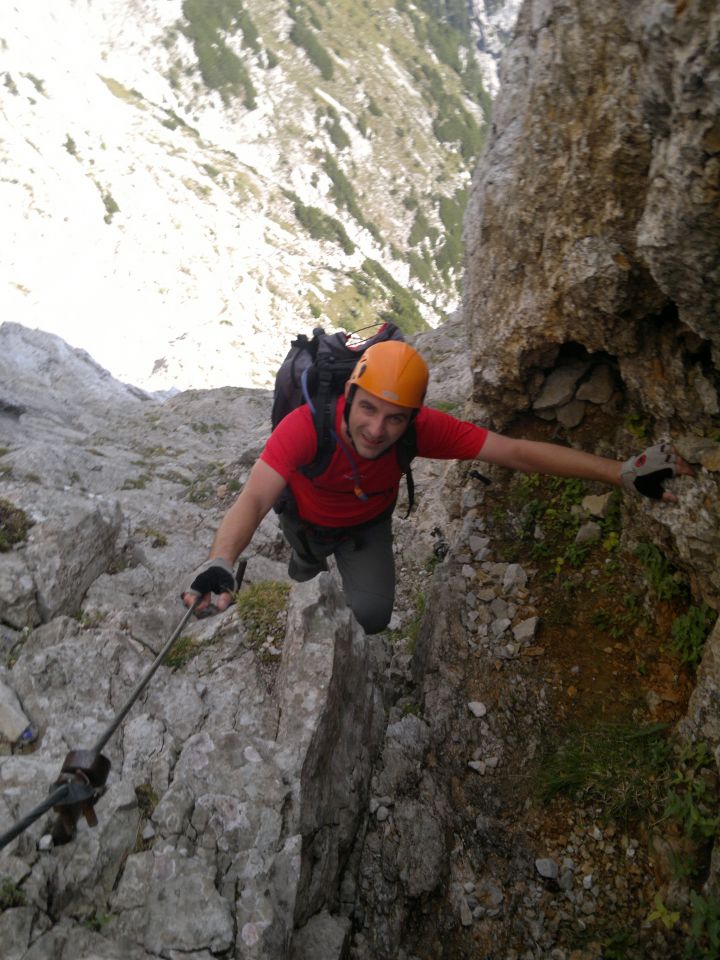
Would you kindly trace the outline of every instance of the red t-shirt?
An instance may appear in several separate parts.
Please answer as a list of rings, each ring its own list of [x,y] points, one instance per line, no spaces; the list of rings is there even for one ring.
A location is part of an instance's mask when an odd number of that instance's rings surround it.
[[[288,483],[301,516],[310,523],[328,527],[351,526],[369,521],[391,507],[397,497],[402,474],[394,446],[377,459],[364,459],[347,444],[337,444],[327,469],[320,476],[310,479],[300,472],[299,468],[313,462],[317,448],[317,436],[308,405],[303,405],[286,416],[270,435],[260,459],[279,473]],[[428,407],[422,407],[416,419],[417,455],[425,458],[474,460],[487,438],[487,430]],[[337,401],[336,434],[341,437],[341,425],[345,401],[342,395]],[[357,480],[367,499],[361,500],[355,493]]]

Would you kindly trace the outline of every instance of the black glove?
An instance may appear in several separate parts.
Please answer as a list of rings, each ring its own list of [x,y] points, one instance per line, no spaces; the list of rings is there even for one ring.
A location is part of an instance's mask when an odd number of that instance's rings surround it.
[[[237,588],[236,582],[232,566],[222,558],[208,559],[191,574],[191,581],[188,587],[182,593],[193,593],[200,596],[210,593],[218,595],[222,593],[234,593]]]
[[[677,472],[675,452],[669,443],[663,442],[645,449],[641,454],[630,457],[622,466],[621,473],[621,480],[623,487],[632,492],[654,499],[661,499],[663,495],[663,484],[665,480],[675,476]]]

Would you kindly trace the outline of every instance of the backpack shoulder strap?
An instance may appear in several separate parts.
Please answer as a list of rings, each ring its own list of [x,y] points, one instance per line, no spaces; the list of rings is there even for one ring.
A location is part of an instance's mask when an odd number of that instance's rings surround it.
[[[411,468],[411,462],[417,454],[417,435],[415,422],[413,421],[400,439],[396,445],[398,464],[405,475],[408,495],[408,507],[405,518],[409,516],[415,502],[415,486],[414,479]]]
[[[321,475],[328,467],[334,451],[335,446],[334,431],[337,407],[337,397],[328,389],[323,390],[323,386],[330,386],[321,382],[318,392],[313,421],[317,437],[317,448],[315,456],[310,463],[301,468],[301,472],[307,477],[311,479]],[[320,376],[322,381],[322,372]]]

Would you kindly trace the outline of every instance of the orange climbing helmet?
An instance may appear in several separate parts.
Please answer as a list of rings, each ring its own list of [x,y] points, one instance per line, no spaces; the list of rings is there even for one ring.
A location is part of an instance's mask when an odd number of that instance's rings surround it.
[[[421,355],[406,342],[398,340],[387,340],[372,345],[362,354],[347,383],[348,389],[348,398],[350,402],[357,386],[378,398],[400,406],[417,409],[422,406],[427,388],[429,377],[428,367]]]

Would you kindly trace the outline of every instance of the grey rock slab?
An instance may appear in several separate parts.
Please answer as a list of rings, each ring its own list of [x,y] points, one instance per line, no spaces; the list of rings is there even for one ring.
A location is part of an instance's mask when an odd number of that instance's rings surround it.
[[[334,576],[326,572],[311,582],[294,586],[289,600],[286,638],[277,682],[280,693],[277,741],[290,756],[298,756],[299,798],[289,822],[297,832],[314,839],[303,847],[303,877],[295,913],[300,922],[321,909],[331,892],[339,886],[344,851],[350,848],[368,800],[371,762],[380,741],[383,720],[379,705],[379,694],[370,676],[368,639],[347,608],[341,589]]]
[[[4,909],[0,914],[0,942],[3,946],[3,960],[23,960],[31,943],[33,933],[37,930],[36,924],[37,918],[35,908],[30,906],[20,906],[10,909]]]
[[[25,558],[18,552],[0,553],[0,622],[17,629],[37,626],[42,619],[38,604],[37,589],[34,577]]]
[[[30,720],[24,712],[15,691],[0,679],[0,738],[13,745],[21,738],[24,732],[30,728]]]
[[[433,892],[441,880],[446,851],[443,823],[425,804],[412,800],[402,800],[397,803],[394,810],[393,819],[396,837],[392,846],[393,856],[398,868],[398,876],[408,897],[415,897]]]
[[[66,494],[61,495],[45,491],[42,500],[33,506],[26,504],[24,509],[37,521],[30,530],[27,545],[21,552],[35,580],[40,613],[45,621],[60,614],[73,614],[79,609],[82,599],[92,582],[111,565],[117,554],[117,544],[123,517],[118,501],[88,500]]]
[[[63,918],[46,933],[35,940],[30,948],[23,956],[22,960],[90,960],[156,960],[157,955],[146,951],[129,940],[124,938],[116,939],[112,930],[102,934],[89,930],[84,923]]]
[[[589,495],[583,498],[581,505],[584,510],[592,516],[598,518],[606,518],[612,497],[612,492],[596,495]]]
[[[558,878],[559,870],[557,863],[551,858],[539,858],[535,860],[535,866],[536,870],[541,877],[554,880]]]
[[[487,707],[482,702],[476,701],[472,701],[467,704],[468,708],[473,715],[478,718],[484,717],[487,713]]]
[[[570,429],[577,426],[583,421],[586,410],[586,403],[578,399],[574,399],[556,408],[555,415],[559,423],[566,428]]]
[[[537,632],[539,625],[539,617],[533,616],[523,620],[513,626],[513,636],[518,643],[524,643],[533,640]]]
[[[430,742],[430,736],[428,724],[412,714],[408,714],[400,720],[387,726],[381,756],[376,768],[376,785],[378,793],[383,795],[383,802],[388,806],[394,796],[413,788],[418,782],[422,760]]]
[[[289,960],[341,960],[346,954],[350,938],[351,924],[349,919],[332,915],[325,910],[309,919],[306,925],[294,932]]]
[[[503,591],[507,594],[511,594],[517,590],[526,587],[528,578],[526,571],[518,564],[509,564],[503,576]]]
[[[692,464],[698,464],[708,470],[715,472],[720,471],[720,442],[707,437],[696,437],[687,435],[674,438],[674,444],[679,453]]]
[[[580,362],[558,367],[548,375],[539,394],[533,403],[533,409],[541,411],[567,404],[574,396],[579,381],[587,371],[590,363],[584,362]]]
[[[118,927],[125,937],[152,953],[158,954],[171,948],[183,952],[206,949],[212,953],[230,949],[234,941],[233,905],[219,894],[215,885],[215,866],[199,858],[187,858],[172,852],[162,853],[153,851],[134,855],[129,858],[123,876],[113,900],[113,909],[119,912]]]
[[[610,400],[615,388],[615,380],[611,368],[604,363],[593,368],[588,379],[581,383],[576,392],[576,399],[586,401],[598,405],[605,404]]]
[[[602,529],[599,524],[593,521],[588,521],[581,525],[575,537],[575,543],[579,545],[598,542],[602,536]]]

